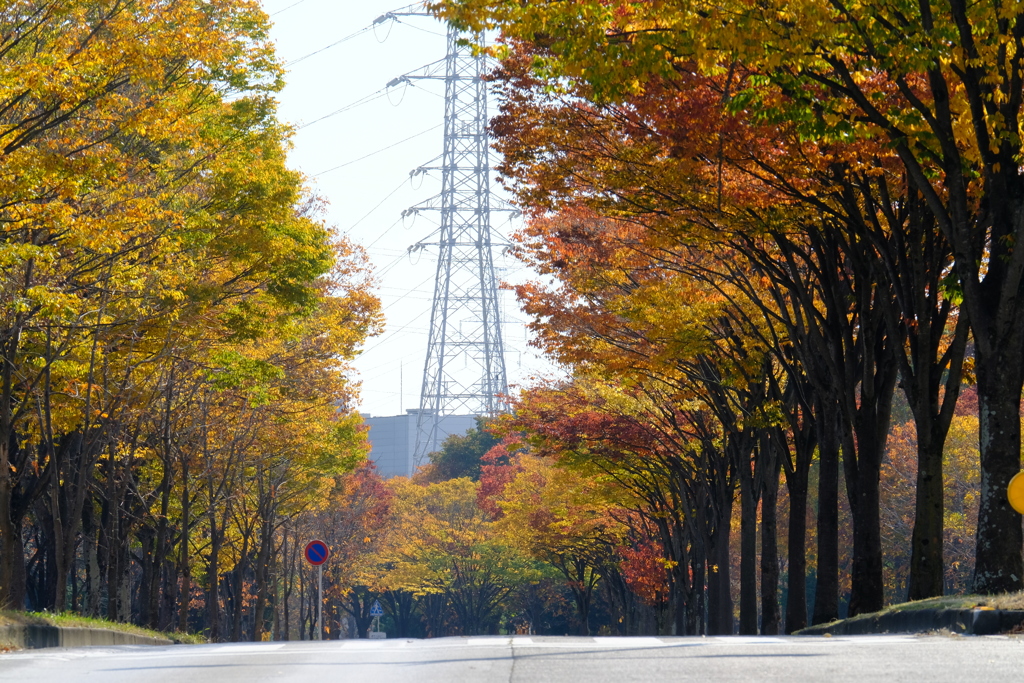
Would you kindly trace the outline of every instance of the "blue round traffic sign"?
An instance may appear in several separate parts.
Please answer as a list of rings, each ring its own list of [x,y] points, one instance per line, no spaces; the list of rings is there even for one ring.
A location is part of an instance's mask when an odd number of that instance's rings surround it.
[[[312,540],[306,545],[304,553],[307,561],[312,565],[316,566],[321,565],[328,559],[330,552],[326,543],[320,540]]]

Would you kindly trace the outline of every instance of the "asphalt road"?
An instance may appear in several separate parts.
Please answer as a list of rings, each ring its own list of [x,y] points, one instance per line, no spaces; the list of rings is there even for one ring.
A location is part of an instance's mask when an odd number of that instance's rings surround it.
[[[74,681],[121,682],[227,683],[237,681],[273,681],[389,683],[509,682],[614,683],[629,681],[949,681],[959,683],[1024,680],[1024,640],[1014,637],[896,636],[801,637],[617,638],[528,637],[517,636],[413,640],[305,642],[154,647],[135,646],[37,650],[0,655],[0,681],[67,683]]]

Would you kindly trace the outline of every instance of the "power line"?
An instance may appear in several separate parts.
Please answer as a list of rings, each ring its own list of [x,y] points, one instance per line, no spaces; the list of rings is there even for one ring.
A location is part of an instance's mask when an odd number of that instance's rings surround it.
[[[430,308],[425,308],[421,313],[401,327],[399,327],[380,339],[372,346],[362,351],[360,355],[365,355],[371,351],[379,347],[395,335],[405,330],[410,327],[427,313],[430,312]]]
[[[434,279],[434,275],[432,273],[428,278],[411,289],[405,294],[395,299],[386,306],[381,309],[382,312],[403,301],[409,298],[413,298],[417,300],[423,300],[418,298],[407,296]]]
[[[295,130],[301,130],[306,128],[326,119],[347,111],[385,96],[387,89],[386,87],[379,90],[349,104],[341,108],[312,121],[297,127]]]
[[[381,368],[391,366],[393,365],[394,359],[390,359],[369,368],[362,369],[360,373],[366,373],[373,372]],[[408,353],[397,358],[401,360],[418,355],[413,353]],[[362,378],[365,379],[373,379],[380,375],[369,378]],[[390,370],[385,372],[392,372]]]
[[[400,184],[393,190],[368,212],[348,229],[346,232],[350,232],[373,213],[404,186],[406,182],[404,178]]]
[[[379,90],[321,117],[309,122],[296,127],[296,131],[309,127],[326,119],[384,97],[388,94],[388,86]],[[425,92],[436,97],[443,98],[443,97],[429,90],[420,88],[420,91]],[[441,126],[440,124],[417,135],[424,134]],[[335,169],[329,169],[327,172]]]
[[[373,247],[388,233],[400,222],[402,222],[406,216],[405,216],[404,212],[396,221],[383,232],[371,243],[364,248],[369,249]],[[402,253],[403,255],[407,255],[410,253],[410,249],[405,249]]]
[[[391,369],[375,374],[372,376],[364,376],[364,372],[368,373],[373,370],[368,370],[360,373],[360,381],[365,384],[386,376],[397,373],[399,370],[393,367]],[[407,354],[398,358],[399,361],[404,361],[405,359],[414,358],[416,354]],[[389,366],[393,366],[395,359],[391,359],[378,367]],[[363,388],[360,392],[371,391],[377,392],[381,390]]]
[[[298,63],[374,29],[378,25],[388,20],[400,23],[397,17],[405,14],[412,8],[421,6],[420,2],[382,15],[369,25],[324,47],[285,63],[284,67],[288,67]],[[276,12],[269,16],[275,16],[306,1],[304,0],[296,0],[298,1]],[[430,33],[435,33],[435,32],[417,27],[413,28]]]
[[[393,258],[399,256],[403,256],[407,254],[407,250],[403,249],[388,247],[377,247],[363,246],[364,250],[371,254],[383,257]]]
[[[397,258],[390,264],[385,268],[378,274],[375,275],[378,277],[382,277],[404,260],[409,257],[409,253],[407,252]]]
[[[373,29],[376,24],[371,24],[326,46],[308,54],[285,63],[286,68],[305,60],[329,49],[361,35]],[[298,0],[301,2],[305,0]]]
[[[401,215],[394,223],[386,229],[372,242],[364,248],[368,250],[375,246],[388,232],[401,222],[403,217]],[[401,257],[407,255],[407,250],[402,250]]]
[[[378,272],[373,273],[374,277],[381,278],[399,263],[407,257],[407,253],[403,253],[396,257],[389,263],[385,266]]]
[[[307,0],[298,0],[292,4],[285,7],[269,15],[271,17],[275,16],[284,12],[306,1]]]
[[[409,257],[409,253],[407,250],[403,250],[400,254],[396,256],[393,260],[386,265],[378,272],[374,271],[374,277],[378,278],[382,278],[400,263],[407,259]]]
[[[332,112],[307,123],[305,123],[295,128],[298,131],[320,122],[326,119],[350,110],[381,98],[387,96],[391,87],[403,81],[411,85],[411,81],[405,76],[391,80],[385,87],[378,90]],[[427,89],[420,89],[424,92],[443,99],[444,97]],[[423,134],[442,126],[440,124],[417,135]],[[311,54],[287,64],[291,64],[317,53],[311,53]],[[322,51],[328,48],[324,48],[316,52]],[[345,42],[346,38],[339,42]],[[333,43],[330,47],[339,43]],[[335,169],[329,169],[325,173]],[[395,107],[399,105],[392,103]],[[362,29],[364,32],[369,29]]]
[[[406,26],[425,33],[442,37],[446,37],[446,34],[436,31],[432,31],[409,23],[401,22]]]
[[[418,288],[430,281],[428,280],[413,288],[405,287],[383,286],[376,287],[374,291],[380,291],[397,292],[396,296],[400,295],[404,296],[408,294],[429,294],[431,290],[422,290]]]
[[[318,177],[339,169],[343,168],[381,153],[409,141],[433,131],[443,126],[443,124],[439,124],[434,126],[392,144],[360,157],[336,166],[314,175],[314,177]]]

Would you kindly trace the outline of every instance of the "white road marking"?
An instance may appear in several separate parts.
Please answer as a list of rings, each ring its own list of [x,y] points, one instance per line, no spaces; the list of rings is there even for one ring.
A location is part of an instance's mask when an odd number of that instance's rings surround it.
[[[716,642],[739,644],[751,644],[755,645],[766,644],[778,644],[788,642],[785,638],[766,636],[758,636],[748,635],[746,636],[716,636],[711,639]]]
[[[476,636],[464,639],[466,645],[477,646],[489,646],[510,645],[512,638],[509,636]]]
[[[366,639],[349,639],[341,641],[333,641],[340,644],[343,648],[348,650],[363,649],[369,650],[390,647],[406,647],[413,644],[430,641],[422,641],[402,638],[404,639],[376,639],[372,640]]]
[[[259,653],[261,654],[269,651],[278,650],[284,647],[286,643],[282,642],[277,642],[273,643],[236,643],[212,646],[212,654],[238,654],[243,653],[248,654]]]
[[[864,635],[842,636],[834,636],[830,638],[821,638],[807,637],[809,642],[846,642],[866,644],[903,644],[914,641],[923,642],[919,637],[913,634],[898,634],[896,635]]]
[[[631,648],[662,647],[669,644],[659,638],[653,637],[609,637],[595,637],[593,642],[597,645],[604,646]]]
[[[816,637],[789,637],[717,636],[704,638],[696,637],[601,637],[573,639],[515,636],[494,636],[430,639],[402,639],[325,641],[321,644],[352,651],[409,648],[445,648],[455,645],[570,650],[610,648],[627,649],[737,645],[827,646],[832,645],[900,645],[913,642],[924,643],[929,641],[913,634],[838,636],[828,638]],[[319,649],[320,644],[315,641],[280,641],[272,643],[234,643],[191,646],[159,646],[97,647],[76,649],[30,650],[0,654],[0,661],[28,659],[68,662],[84,659],[105,658],[120,660],[138,660],[177,659],[184,656],[206,658],[233,656],[275,655],[284,656],[307,650]]]

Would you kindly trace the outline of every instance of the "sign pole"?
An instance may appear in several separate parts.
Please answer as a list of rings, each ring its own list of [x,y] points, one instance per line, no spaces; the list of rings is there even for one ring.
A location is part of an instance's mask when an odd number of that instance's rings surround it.
[[[318,607],[317,630],[317,640],[322,640],[323,629],[322,628],[322,612],[323,606],[322,601],[323,579],[323,564],[318,565]]]
[[[307,561],[312,565],[317,567],[318,571],[317,631],[316,640],[323,640],[323,635],[322,615],[323,607],[322,597],[323,589],[323,565],[330,556],[330,552],[329,548],[325,542],[321,540],[312,540],[305,546],[304,555]]]
[[[370,610],[369,614],[373,619],[371,623],[371,631],[368,635],[369,638],[382,638],[387,637],[385,633],[380,632],[380,619],[384,613],[383,609],[378,600],[375,600]]]

